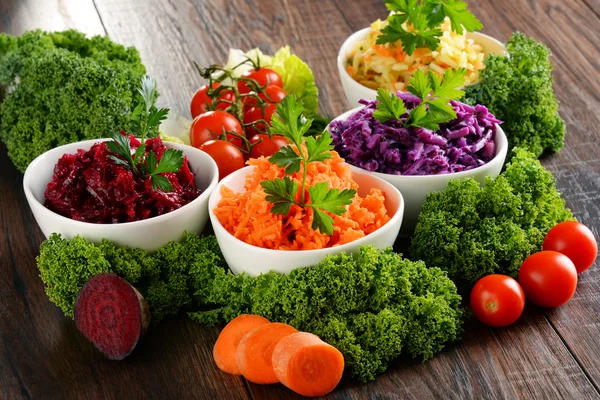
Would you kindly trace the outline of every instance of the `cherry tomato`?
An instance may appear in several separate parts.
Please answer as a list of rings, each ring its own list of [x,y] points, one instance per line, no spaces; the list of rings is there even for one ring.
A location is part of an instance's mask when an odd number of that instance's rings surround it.
[[[542,251],[532,255],[525,260],[521,266],[519,272],[519,282],[525,294],[527,299],[533,303],[543,307],[554,308],[564,304],[570,300],[575,292],[577,281],[577,271],[573,263],[568,257],[561,253],[554,251]]]
[[[210,140],[201,145],[199,148],[209,154],[217,164],[219,172],[219,181],[231,173],[244,167],[244,158],[242,153],[239,148],[238,148],[229,142],[221,140]]]
[[[247,108],[258,105],[257,97],[263,100],[268,103],[280,103],[287,94],[284,90],[277,86],[273,85],[269,85],[261,92],[257,94],[254,92],[250,92],[258,97],[251,96],[247,96],[243,97],[242,101]]]
[[[521,315],[523,311],[525,303],[525,295],[521,287],[518,282],[509,276],[497,274],[492,274],[482,278],[476,283],[471,292],[470,299],[470,303],[472,311],[476,318],[486,325],[497,327],[507,326],[515,322]]]
[[[269,68],[261,68],[259,69],[251,69],[246,72],[242,75],[242,78],[247,78],[255,80],[258,85],[262,87],[269,85],[274,85],[283,88],[283,83],[281,78],[279,74],[273,70]],[[238,82],[238,92],[241,94],[249,93],[253,89],[252,85],[248,86],[247,82],[241,79]]]
[[[543,243],[543,250],[551,250],[559,252],[569,257],[577,269],[577,273],[581,273],[591,267],[596,259],[598,252],[598,246],[595,238],[591,230],[581,223],[574,221],[565,221],[558,224],[551,229],[546,236]]]
[[[210,111],[211,105],[212,107],[213,99],[207,95],[208,85],[203,85],[194,95],[190,104],[190,109],[192,118],[196,118],[197,116]],[[217,98],[216,110],[223,110],[230,106],[225,102],[221,102],[218,100],[224,100],[232,102],[235,101],[235,96],[232,90],[228,90],[221,93]],[[219,87],[221,83],[215,82],[212,85],[213,91]]]
[[[276,105],[272,103],[269,103],[265,105],[264,109],[260,107],[250,107],[244,114],[244,125],[246,125],[258,121],[262,119],[270,123],[272,117],[276,110]],[[265,133],[267,129],[267,125],[263,122],[259,122],[255,125],[251,126],[245,126],[246,133],[246,137],[251,137],[257,134],[261,133]]]
[[[251,158],[257,158],[262,156],[269,157],[278,151],[282,147],[289,145],[289,141],[285,137],[278,135],[273,135],[271,139],[268,134],[257,134],[250,139],[250,143],[253,144],[250,155]]]
[[[192,146],[198,148],[207,141],[217,139],[218,135],[222,134],[224,130],[234,132],[239,135],[243,135],[243,129],[239,121],[231,114],[221,111],[210,111],[196,117],[193,122],[190,129],[190,141]],[[226,136],[228,141],[232,142],[236,147],[242,147],[242,140],[229,132]]]

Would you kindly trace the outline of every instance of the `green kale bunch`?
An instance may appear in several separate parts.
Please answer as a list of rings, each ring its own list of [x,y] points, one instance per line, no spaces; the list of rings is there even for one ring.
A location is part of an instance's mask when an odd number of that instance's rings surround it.
[[[363,381],[372,380],[379,373],[385,371],[390,361],[400,356],[430,358],[447,344],[458,339],[462,331],[462,318],[461,299],[453,282],[439,268],[427,268],[423,262],[410,262],[390,249],[383,251],[367,246],[361,248],[357,256],[339,255],[329,257],[315,266],[293,270],[289,275],[272,272],[254,277],[243,275],[236,276],[222,269],[193,268],[191,272],[200,284],[196,296],[209,310],[189,313],[190,317],[197,322],[209,324],[230,320],[243,313],[260,314],[272,321],[287,323],[302,331],[312,332],[342,352],[350,375]]]
[[[139,101],[137,89],[145,71],[136,48],[125,48],[102,36],[88,38],[82,33],[72,30],[63,32],[47,33],[38,30],[27,32],[19,37],[0,33],[0,85],[5,87],[6,95],[0,106],[0,139],[6,144],[9,156],[19,170],[24,171],[33,158],[54,147],[83,140],[108,137],[111,132],[130,128],[129,114]]]
[[[139,290],[148,302],[152,315],[152,323],[157,323],[165,317],[173,315],[192,304],[193,295],[199,284],[190,274],[191,267],[199,268],[206,267],[222,269],[226,266],[214,236],[201,237],[188,233],[180,243],[172,242],[152,253],[137,249],[119,248],[107,240],[103,240],[98,246],[78,236],[69,241],[54,233],[49,239],[42,243],[39,255],[36,260],[46,292],[52,302],[61,308],[66,315],[73,316],[75,301],[80,290],[89,279],[98,273],[114,273],[125,279]]]
[[[546,151],[555,152],[561,149],[564,143],[565,124],[558,114],[558,102],[553,90],[552,66],[549,59],[551,54],[548,47],[516,31],[506,44],[510,58],[499,55],[490,55],[485,61],[485,68],[480,72],[481,80],[479,84],[467,86],[464,101],[470,105],[481,104],[487,106],[490,112],[505,123],[501,126],[507,135],[510,149],[520,147],[527,149],[539,157]]]
[[[532,253],[540,251],[545,234],[556,224],[574,218],[555,187],[553,176],[539,162],[532,153],[522,149],[515,149],[514,156],[502,174],[495,178],[488,177],[483,188],[474,179],[452,180],[445,190],[429,194],[424,202],[414,234],[410,251],[412,258],[422,260],[430,267],[437,267],[446,271],[460,289],[467,290],[480,278],[488,274],[498,273],[516,277],[521,263]]]

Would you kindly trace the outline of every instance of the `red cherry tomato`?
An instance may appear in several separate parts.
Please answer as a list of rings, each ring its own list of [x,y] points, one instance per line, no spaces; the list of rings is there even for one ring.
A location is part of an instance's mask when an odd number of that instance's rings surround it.
[[[190,104],[191,117],[194,118],[210,110],[214,100],[208,96],[208,85],[203,85],[194,95]],[[216,110],[223,110],[231,105],[226,102],[220,102],[223,100],[231,102],[235,101],[235,96],[232,90],[219,91],[220,94],[217,98]],[[213,92],[221,85],[215,81],[212,85]]]
[[[270,137],[266,134],[257,134],[250,139],[250,143],[253,144],[250,155],[251,158],[257,158],[262,156],[269,157],[278,151],[282,147],[289,145],[289,141],[285,137],[278,135],[274,135]]]
[[[270,124],[271,119],[276,110],[276,105],[272,103],[269,103],[264,106],[264,109],[260,107],[249,107],[244,114],[244,125],[247,125],[257,121],[262,120],[266,121]],[[254,125],[250,126],[245,126],[246,137],[251,137],[257,134],[266,132],[268,127],[264,122],[259,122]]]
[[[482,278],[476,283],[471,292],[470,299],[470,303],[472,311],[476,318],[486,325],[497,327],[507,326],[515,322],[521,315],[523,311],[525,303],[525,295],[521,287],[518,282],[509,276],[497,274],[492,274]]]
[[[247,96],[243,97],[242,101],[245,107],[247,108],[258,105],[257,97],[263,100],[268,103],[280,103],[287,94],[284,90],[277,86],[273,85],[269,85],[261,92],[257,94],[253,91],[254,96]]]
[[[231,114],[221,111],[210,111],[196,117],[193,122],[190,129],[190,141],[192,146],[198,148],[207,141],[217,139],[225,131],[235,132],[239,135],[243,135],[243,129],[239,121]],[[232,142],[236,147],[242,147],[242,140],[229,132],[226,136],[228,141]]]
[[[258,85],[262,87],[269,85],[274,85],[283,88],[283,83],[281,78],[279,74],[273,70],[269,68],[262,68],[258,69],[251,69],[242,75],[242,78],[246,78],[255,80]],[[256,88],[252,87],[255,85],[249,85],[245,80],[241,79],[238,82],[238,93],[243,94],[247,93]]]
[[[219,172],[219,181],[231,173],[244,167],[244,158],[242,153],[239,148],[238,148],[229,142],[221,140],[210,140],[201,145],[199,148],[209,154],[217,164]]]
[[[598,246],[595,238],[591,230],[581,223],[574,221],[566,221],[558,224],[551,229],[546,236],[543,243],[543,250],[551,250],[559,252],[570,258],[579,273],[583,272],[592,266],[596,259],[598,252]]]
[[[525,294],[527,299],[533,303],[543,307],[554,308],[567,303],[572,297],[575,292],[577,283],[577,271],[573,263],[568,257],[561,253],[554,251],[542,251],[532,255],[525,260],[521,266],[519,272],[519,282]]]

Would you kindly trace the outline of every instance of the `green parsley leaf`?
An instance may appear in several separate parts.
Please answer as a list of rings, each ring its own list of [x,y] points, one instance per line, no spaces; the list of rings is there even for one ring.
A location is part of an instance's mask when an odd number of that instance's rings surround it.
[[[346,210],[345,206],[349,205],[356,194],[356,190],[352,189],[346,189],[342,191],[336,188],[330,190],[328,182],[320,182],[308,188],[311,201],[310,206],[319,208],[337,215],[342,215]]]
[[[379,87],[377,94],[377,100],[379,101],[373,114],[374,118],[383,123],[384,123],[390,120],[399,120],[402,115],[407,111],[404,103],[397,95]]]
[[[303,159],[296,151],[289,146],[284,146],[277,152],[270,157],[269,160],[271,163],[276,164],[281,168],[285,168],[286,174],[292,174],[299,171],[301,163]]]
[[[324,212],[317,208],[313,208],[313,220],[311,226],[312,230],[318,230],[322,233],[329,235],[333,235],[333,218]]]
[[[298,184],[286,175],[283,179],[279,178],[267,181],[263,181],[260,183],[267,195],[265,199],[273,204],[271,212],[275,214],[281,214],[286,215],[290,212],[291,205],[296,204],[295,199],[295,195],[298,190]]]
[[[169,111],[169,109],[163,108],[159,109],[152,109],[149,114],[148,119],[148,127],[149,129],[160,125],[161,121],[165,120]]]
[[[332,143],[332,137],[326,129],[323,133],[316,138],[314,137],[307,137],[305,142],[308,156],[307,163],[313,162],[324,161],[332,157],[331,150],[335,149]]]
[[[281,102],[277,104],[276,111],[271,120],[271,124],[270,133],[282,135],[288,139],[299,148],[302,142],[303,137],[310,128],[312,123],[312,119],[306,119],[302,114],[304,108],[302,100],[298,101],[295,95],[287,95]]]
[[[444,74],[443,82],[434,90],[433,95],[450,99],[458,99],[462,97],[465,92],[456,88],[464,86],[464,78],[466,74],[466,70],[463,67],[458,69],[447,69]]]
[[[432,86],[429,79],[422,70],[418,69],[412,76],[409,83],[408,91],[423,100],[427,99],[426,98],[432,90]]]
[[[172,186],[168,179],[165,177],[161,175],[154,175],[152,176],[151,177],[151,185],[153,189],[153,190],[157,191],[157,189],[159,189],[164,192],[168,192],[172,191]]]
[[[152,174],[168,173],[169,172],[175,173],[179,171],[183,165],[184,160],[183,155],[183,151],[175,149],[166,149],[157,165]],[[154,154],[152,151],[148,154]]]
[[[345,206],[351,204],[352,200],[356,194],[356,190],[352,189],[346,189],[340,192],[340,189],[329,189],[328,182],[320,182],[308,188],[309,194],[311,201],[309,205],[314,210],[312,226],[312,230],[318,230],[329,235],[333,234],[333,220],[329,215],[325,214],[325,210],[336,215],[342,215],[346,210]]]
[[[483,28],[481,22],[468,10],[465,2],[458,0],[386,0],[386,5],[389,10],[394,12],[387,18],[387,25],[382,30],[376,41],[377,44],[395,43],[399,41],[407,54],[412,55],[416,48],[426,47],[435,50],[439,44],[439,37],[443,35],[439,27],[447,16],[451,23],[451,29],[461,35],[465,30],[470,32]]]
[[[464,31],[463,28],[470,32],[484,28],[482,24],[471,12],[467,10],[467,3],[459,0],[440,0],[443,11],[450,19],[453,31],[461,35]]]

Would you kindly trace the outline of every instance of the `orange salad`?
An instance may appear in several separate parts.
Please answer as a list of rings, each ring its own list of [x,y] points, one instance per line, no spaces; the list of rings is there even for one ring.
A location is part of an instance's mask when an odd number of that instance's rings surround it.
[[[340,216],[329,214],[334,220],[334,232],[331,236],[311,229],[313,210],[309,207],[303,208],[294,204],[287,215],[277,215],[271,213],[272,204],[265,199],[266,195],[260,184],[261,181],[284,177],[285,173],[283,168],[269,162],[267,158],[261,157],[257,159],[249,159],[248,164],[257,167],[246,178],[245,188],[247,192],[237,193],[225,186],[221,187],[222,198],[213,212],[226,230],[237,238],[251,245],[269,249],[286,250],[311,250],[331,247],[351,242],[372,233],[390,220],[384,205],[385,197],[381,190],[373,188],[365,198],[356,195],[346,212]],[[330,188],[358,190],[358,185],[352,178],[352,173],[349,166],[336,152],[332,151],[332,158],[319,162],[308,163],[306,186],[328,181]],[[302,180],[302,169],[301,171],[288,176],[300,184]]]

